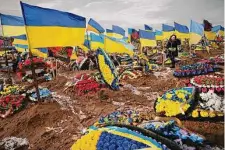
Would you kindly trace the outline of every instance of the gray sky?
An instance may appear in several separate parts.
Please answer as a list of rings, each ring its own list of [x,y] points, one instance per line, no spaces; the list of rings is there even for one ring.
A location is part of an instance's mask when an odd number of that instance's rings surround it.
[[[190,20],[191,19],[201,23],[203,19],[206,19],[215,25],[221,24],[222,26],[224,23],[224,0],[22,0],[23,2],[43,7],[66,11],[80,15],[87,18],[87,22],[90,17],[94,19],[98,22],[105,28],[111,28],[112,24],[122,26],[127,32],[127,27],[132,27],[138,29],[143,29],[145,23],[151,26],[155,29],[161,29],[161,24],[164,23],[171,25],[173,25],[174,20],[179,23],[187,25],[189,28]],[[19,0],[0,0],[0,13],[9,14],[14,15],[21,16],[21,11],[19,3]]]

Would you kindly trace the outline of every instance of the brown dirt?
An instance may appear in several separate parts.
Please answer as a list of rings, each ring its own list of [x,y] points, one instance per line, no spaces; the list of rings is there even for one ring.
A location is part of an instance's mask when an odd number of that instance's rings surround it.
[[[49,82],[43,83],[42,86],[47,87],[58,95],[65,96],[57,100],[63,103],[58,104],[56,101],[41,102],[36,104],[31,104],[25,109],[5,119],[1,119],[0,124],[0,139],[10,136],[22,137],[28,139],[31,145],[31,149],[38,150],[53,150],[57,149],[64,150],[68,150],[71,146],[81,135],[82,129],[86,128],[96,122],[100,116],[110,113],[116,110],[137,109],[140,111],[145,111],[152,112],[155,98],[151,97],[155,91],[159,95],[172,88],[184,86],[183,81],[185,79],[176,79],[171,74],[165,77],[166,78],[160,77],[158,78],[152,74],[138,78],[138,79],[123,81],[122,84],[130,84],[137,88],[143,94],[137,95],[133,94],[129,88],[123,88],[119,91],[113,91],[109,89],[103,89],[95,94],[80,96],[76,96],[71,88],[64,91],[65,85],[77,72],[67,72],[65,71],[58,76],[57,79]],[[224,127],[219,123],[211,123],[207,126],[201,122],[185,121],[184,125],[189,129],[205,136],[211,141],[219,145],[223,145]],[[82,71],[90,73],[94,71]],[[145,96],[147,93],[150,98]],[[148,87],[145,89],[142,87]]]

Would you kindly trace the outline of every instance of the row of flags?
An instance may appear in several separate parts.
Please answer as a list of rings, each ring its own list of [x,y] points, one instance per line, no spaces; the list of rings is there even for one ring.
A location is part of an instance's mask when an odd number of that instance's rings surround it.
[[[125,30],[121,27],[114,25],[113,24],[112,29],[105,29],[97,22],[91,18],[88,23],[86,28],[86,18],[78,15],[66,12],[35,6],[20,2],[23,17],[13,16],[1,14],[1,23],[4,36],[10,36],[14,37],[14,45],[21,49],[24,48],[34,49],[44,53],[46,48],[53,47],[78,46],[85,50],[101,48],[110,53],[128,53],[132,55],[134,47],[126,41],[140,39],[141,46],[156,46],[156,40],[161,40],[168,39],[171,35],[176,34],[178,38],[184,39],[186,38],[190,39],[190,44],[195,44],[201,39],[203,35],[210,39],[216,38],[216,34],[224,35],[224,28],[220,26],[211,27],[208,21],[204,21],[203,25],[191,20],[190,31],[187,26],[174,22],[174,27],[166,24],[162,24],[162,31],[157,30],[153,31],[153,28],[148,25],[144,25],[144,30],[137,30],[130,28],[128,30],[128,37],[125,36]]]

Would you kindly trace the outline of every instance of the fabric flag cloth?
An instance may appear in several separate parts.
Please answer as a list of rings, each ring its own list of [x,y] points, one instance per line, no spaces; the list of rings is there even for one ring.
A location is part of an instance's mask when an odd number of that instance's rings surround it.
[[[76,60],[78,58],[77,55],[75,48],[74,48],[72,52],[72,56],[71,54],[70,60]]]
[[[13,36],[14,40],[13,43],[14,45],[19,44],[20,45],[24,45],[28,46],[27,37],[24,33],[23,35],[15,36]]]
[[[152,31],[153,29],[153,28],[145,24],[144,23],[144,27],[146,31]]]
[[[189,34],[189,30],[187,26],[179,24],[175,22],[174,21],[175,33],[179,39],[180,38],[182,40],[189,39],[190,38]]]
[[[125,35],[125,30],[122,28],[118,26],[114,25],[112,26],[113,34],[114,36],[112,37],[119,38],[123,38]]]
[[[204,34],[207,39],[211,41],[215,40],[216,38],[216,33],[211,31],[204,31]]]
[[[32,55],[43,58],[47,58],[48,56],[48,49],[46,48],[40,48],[36,49],[31,49]]]
[[[190,42],[188,43],[192,44],[196,44],[199,43],[199,42],[203,36],[204,34],[204,27],[200,24],[192,20],[191,19],[190,32]]]
[[[150,32],[143,30],[139,30],[139,32],[141,47],[143,47],[148,46],[153,47],[157,46],[155,35],[155,33],[154,32]]]
[[[84,42],[86,23],[86,18],[71,13],[45,8],[34,6],[20,2],[25,23],[26,29],[29,45],[30,48],[51,47],[64,46],[77,46],[83,43]]]
[[[87,52],[90,50],[90,44],[89,40],[85,39],[84,43],[78,46],[84,51]]]
[[[99,35],[92,33],[90,35],[90,46],[92,50],[98,50],[96,49],[100,48],[104,49],[104,36],[103,35]]]
[[[224,36],[224,27],[220,25],[216,25],[218,26],[214,26],[212,29],[212,33],[213,32],[219,35],[220,36]]]
[[[113,30],[109,29],[106,29],[106,35],[110,37],[111,37],[115,36],[113,34]]]
[[[91,18],[90,19],[87,26],[87,31],[92,31],[99,34],[102,33],[106,32],[105,31],[105,30],[101,25]]]
[[[106,52],[108,53],[112,53],[127,54],[131,56],[135,55],[134,54],[133,49],[134,49],[133,45],[132,45],[128,43],[127,43],[121,39],[118,39],[105,36],[104,39],[104,45],[105,43],[104,47]]]
[[[163,32],[158,30],[156,30],[155,33],[156,40],[163,40]]]
[[[174,27],[169,25],[163,24],[162,24],[163,38],[165,39],[169,39],[172,34],[173,36],[174,32]]]
[[[2,14],[0,14],[2,29],[3,36],[18,36],[24,34],[26,34],[26,31],[24,25],[24,21],[22,17],[8,15]]]
[[[207,20],[203,20],[204,30],[205,31],[211,31],[212,27],[212,24]]]

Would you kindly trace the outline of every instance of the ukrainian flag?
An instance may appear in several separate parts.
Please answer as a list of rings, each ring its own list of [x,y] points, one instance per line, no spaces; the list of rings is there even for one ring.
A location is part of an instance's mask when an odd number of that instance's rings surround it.
[[[113,34],[113,30],[109,29],[106,29],[106,35],[110,37],[111,37],[115,36]]]
[[[144,23],[144,27],[146,31],[153,31],[153,28],[145,24]]]
[[[165,39],[169,39],[170,37],[170,36],[174,34],[174,27],[170,26],[171,25],[162,24],[163,38]]]
[[[139,30],[139,34],[140,38],[141,47],[149,46],[152,47],[157,46],[155,35],[155,33],[153,32],[151,32],[143,30]]]
[[[63,46],[61,47],[70,46],[77,46],[83,43],[84,42],[86,23],[86,19],[83,17],[70,13],[60,11],[46,8],[43,8],[35,6],[30,5],[20,2],[24,19],[30,48],[51,47]]]
[[[214,32],[218,34],[220,36],[224,36],[224,27],[220,26],[222,25],[218,25],[212,28],[212,32]]]
[[[204,31],[205,37],[209,40],[211,41],[215,40],[216,36],[216,33],[211,31]]]
[[[204,27],[200,24],[192,20],[191,19],[190,32],[190,45],[193,44],[197,44],[201,39],[204,34]]]
[[[120,39],[124,37],[125,35],[125,30],[122,28],[118,26],[114,25],[112,27],[113,33],[113,37],[117,38],[121,38]]]
[[[103,27],[101,25],[91,18],[90,19],[88,23],[87,30],[88,31],[92,31],[99,34],[102,33],[106,32],[105,31]]]
[[[90,46],[92,50],[97,50],[99,48],[104,49],[104,36],[103,35],[99,35],[92,33],[90,35]]]
[[[190,38],[189,34],[189,30],[187,26],[179,24],[175,22],[174,21],[175,32],[176,36],[182,40],[189,39]]]
[[[26,34],[25,28],[24,25],[24,21],[22,17],[12,16],[10,15],[0,14],[2,29],[3,35],[6,36],[16,36],[24,34]]]
[[[31,49],[31,51],[32,55],[43,58],[47,58],[48,56],[48,49],[46,48],[39,48],[37,49]]]
[[[14,39],[13,44],[16,45],[24,45],[28,46],[27,38],[25,34],[17,36],[13,36]]]
[[[85,39],[84,43],[78,46],[83,50],[83,51],[87,53],[90,49],[90,44],[89,40]]]
[[[163,40],[163,32],[158,30],[156,30],[155,33],[156,40]]]
[[[120,40],[118,39],[105,36],[104,41],[105,45],[104,48],[105,46],[105,51],[108,53],[112,53],[127,54],[131,56],[133,56],[134,52],[133,51],[134,47],[130,44],[127,43],[122,40]]]

